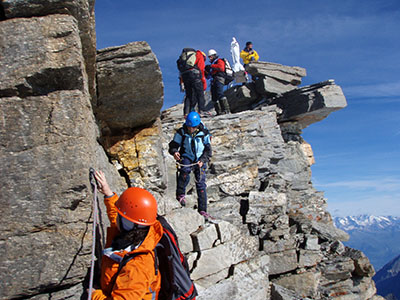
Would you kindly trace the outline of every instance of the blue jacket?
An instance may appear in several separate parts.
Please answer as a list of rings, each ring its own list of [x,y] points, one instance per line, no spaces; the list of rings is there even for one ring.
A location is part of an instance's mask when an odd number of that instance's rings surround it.
[[[200,123],[199,127],[192,135],[189,133],[186,125],[183,125],[175,134],[173,140],[169,144],[169,152],[172,156],[176,152],[180,152],[181,157],[185,157],[193,162],[202,161],[203,163],[207,163],[212,155],[210,140],[210,134],[208,130],[203,123]]]

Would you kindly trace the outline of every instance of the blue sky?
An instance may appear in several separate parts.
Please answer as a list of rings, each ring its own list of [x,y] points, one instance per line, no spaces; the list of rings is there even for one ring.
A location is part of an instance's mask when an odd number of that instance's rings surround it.
[[[400,1],[352,0],[325,1],[317,0],[195,1],[163,1],[97,0],[95,10],[98,49],[124,44],[134,41],[147,41],[158,58],[163,75],[165,88],[164,109],[182,101],[183,94],[179,93],[176,64],[176,60],[182,48],[191,47],[206,51],[213,47],[222,56],[231,59],[230,44],[232,37],[236,37],[242,47],[250,39],[262,60],[292,66],[301,66],[308,70],[301,86],[332,79],[341,86],[348,101],[348,107],[331,115],[323,121],[312,125],[304,130],[303,136],[313,147],[316,163],[312,168],[314,187],[325,192],[329,210],[335,215],[353,215],[366,213],[380,215],[400,215]]]

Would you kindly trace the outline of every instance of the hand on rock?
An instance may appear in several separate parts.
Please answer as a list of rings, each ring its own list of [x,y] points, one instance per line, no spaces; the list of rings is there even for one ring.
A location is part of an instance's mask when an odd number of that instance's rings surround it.
[[[99,191],[100,192],[106,196],[108,197],[113,195],[113,193],[109,186],[105,176],[104,172],[100,171],[96,171],[95,173],[95,177],[99,184],[100,184]]]

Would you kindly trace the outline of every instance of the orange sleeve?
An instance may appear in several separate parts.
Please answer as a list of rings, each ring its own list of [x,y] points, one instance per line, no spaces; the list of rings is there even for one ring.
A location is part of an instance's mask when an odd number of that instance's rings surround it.
[[[107,228],[106,245],[104,246],[109,247],[111,244],[114,237],[120,232],[118,231],[116,221],[118,213],[115,207],[115,203],[120,198],[114,192],[113,196],[106,198],[105,196],[104,201],[104,203],[106,207],[107,211],[107,213],[110,223],[110,227]]]
[[[116,221],[118,213],[115,207],[115,202],[120,198],[114,192],[113,196],[107,198],[106,196],[104,199],[104,203],[106,207],[109,220],[111,224],[111,226],[116,225]]]

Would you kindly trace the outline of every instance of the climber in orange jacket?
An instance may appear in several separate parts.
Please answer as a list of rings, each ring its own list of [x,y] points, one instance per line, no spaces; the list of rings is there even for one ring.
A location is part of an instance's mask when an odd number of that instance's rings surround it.
[[[93,290],[92,300],[113,299],[123,299],[138,300],[157,299],[161,286],[160,271],[156,275],[154,249],[162,237],[163,229],[157,218],[157,202],[150,192],[141,188],[133,187],[126,189],[119,198],[116,194],[112,192],[106,180],[104,173],[100,171],[94,174],[100,185],[99,191],[105,195],[104,200],[107,210],[110,226],[107,230],[107,237],[106,248],[103,252],[101,271],[101,289]],[[126,263],[118,274],[118,269],[121,261],[129,256],[134,257]],[[136,253],[141,255],[134,256]]]

